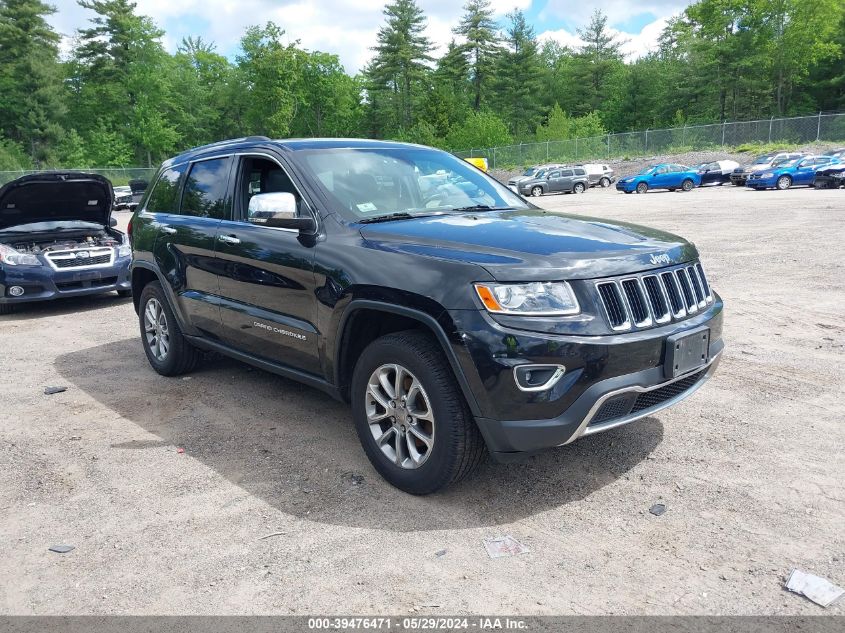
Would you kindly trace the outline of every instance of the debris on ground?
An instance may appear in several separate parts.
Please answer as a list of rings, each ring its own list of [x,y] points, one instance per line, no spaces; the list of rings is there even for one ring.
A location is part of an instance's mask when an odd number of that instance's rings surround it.
[[[821,606],[826,608],[845,595],[845,590],[833,584],[824,578],[795,569],[794,569],[787,580],[786,588],[791,591],[803,595],[812,601]]]
[[[62,554],[67,553],[75,549],[75,546],[71,545],[62,544],[58,544],[52,546],[47,549],[53,552]]]
[[[258,539],[259,540],[264,540],[269,538],[284,535],[288,533],[286,532],[278,531],[280,532],[274,532],[263,536]]]
[[[666,510],[665,504],[659,503],[654,505],[649,508],[649,512],[655,516],[660,516],[664,514]]]
[[[524,545],[509,535],[506,536],[486,539],[483,542],[488,554],[492,558],[507,557],[527,553],[531,551],[528,547]]]
[[[44,388],[44,395],[51,395],[61,393],[67,391],[67,387],[63,386],[49,386]]]
[[[76,436],[72,436],[68,439],[71,441],[78,441],[82,439],[81,436],[78,436],[74,435]]]
[[[438,558],[445,556],[447,554],[447,550],[445,549],[443,549],[436,552],[435,553],[435,557],[439,557]]]
[[[183,454],[185,451],[185,449],[181,447],[178,447],[176,450],[177,453],[179,454]]]

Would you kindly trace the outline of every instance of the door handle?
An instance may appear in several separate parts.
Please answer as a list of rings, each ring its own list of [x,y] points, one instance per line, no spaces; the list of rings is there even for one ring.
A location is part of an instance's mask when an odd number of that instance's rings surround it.
[[[241,243],[240,239],[233,235],[219,235],[218,240],[227,244],[237,245]]]
[[[177,233],[177,229],[167,226],[161,226],[161,231],[166,234],[175,234]]]

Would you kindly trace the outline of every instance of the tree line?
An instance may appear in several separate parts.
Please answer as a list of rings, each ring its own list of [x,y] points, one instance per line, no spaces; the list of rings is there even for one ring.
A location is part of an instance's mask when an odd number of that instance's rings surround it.
[[[182,149],[228,137],[262,134],[272,137],[311,136],[357,136],[398,139],[459,150],[534,141],[561,140],[636,129],[845,109],[845,0],[698,0],[666,25],[655,51],[630,62],[623,53],[625,42],[608,27],[608,17],[598,10],[578,33],[583,45],[571,48],[549,40],[541,42],[521,11],[510,12],[502,23],[496,20],[488,0],[467,0],[451,41],[439,58],[427,33],[427,17],[415,0],[393,0],[385,6],[371,61],[358,74],[348,75],[335,54],[304,49],[297,41],[286,43],[282,27],[271,22],[246,28],[234,59],[219,54],[214,44],[199,36],[185,38],[172,55],[162,46],[163,31],[130,0],[78,0],[95,15],[74,37],[71,52],[60,55],[60,37],[46,20],[56,9],[41,0],[0,0],[0,170],[61,166],[68,167],[150,165]]]

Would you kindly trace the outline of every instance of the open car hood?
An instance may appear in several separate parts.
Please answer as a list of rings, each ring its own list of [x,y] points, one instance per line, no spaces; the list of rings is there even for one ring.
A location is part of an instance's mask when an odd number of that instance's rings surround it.
[[[74,172],[45,172],[21,177],[4,185],[0,190],[0,229],[36,222],[83,221],[108,226],[113,204],[113,190],[109,180],[97,174]]]

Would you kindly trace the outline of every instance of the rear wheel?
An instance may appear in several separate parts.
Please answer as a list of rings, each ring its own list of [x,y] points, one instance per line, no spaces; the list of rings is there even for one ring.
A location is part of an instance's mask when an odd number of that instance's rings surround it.
[[[610,186],[611,182],[609,178],[605,177],[602,177],[599,182],[599,183],[602,188],[606,188]]]
[[[639,194],[645,194],[648,190],[648,184],[644,182],[639,182],[636,188],[636,192]]]
[[[156,281],[146,285],[140,295],[139,306],[139,319],[142,343],[149,362],[155,371],[164,376],[175,376],[189,372],[195,368],[201,356],[200,351],[191,345],[183,335],[165,296],[162,286]]]
[[[792,184],[792,180],[790,176],[786,175],[782,175],[784,176],[779,177],[777,181],[776,186],[778,190],[785,190],[790,188]]]
[[[685,179],[682,183],[682,189],[684,192],[688,192],[694,189],[695,185],[692,179]]]
[[[535,197],[539,197],[543,194],[543,190],[541,186],[536,186],[531,189],[531,195]]]
[[[584,184],[585,183],[577,182],[573,187],[573,193],[579,194],[584,193],[584,192],[586,188]]]
[[[435,339],[421,332],[409,331],[386,335],[371,343],[361,355],[354,370],[352,382],[352,409],[356,430],[365,452],[376,470],[391,484],[411,494],[429,494],[468,475],[480,462],[484,454],[483,439],[456,383],[455,376]]]

